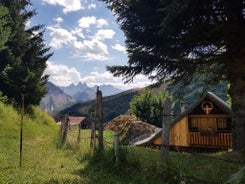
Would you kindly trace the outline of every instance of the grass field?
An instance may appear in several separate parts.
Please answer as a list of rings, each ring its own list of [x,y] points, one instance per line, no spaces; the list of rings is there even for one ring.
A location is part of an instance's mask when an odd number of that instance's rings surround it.
[[[225,161],[220,159],[244,161],[244,157],[236,153],[219,152],[215,153],[200,155],[194,155],[186,153],[181,153],[171,152],[167,164],[163,166],[160,157],[160,151],[154,149],[135,147],[122,147],[120,150],[120,162],[116,164],[114,159],[113,142],[113,136],[112,132],[106,131],[104,136],[105,138],[105,150],[99,154],[93,154],[93,150],[90,146],[90,130],[81,130],[81,141],[77,144],[77,129],[73,128],[69,131],[66,144],[60,147],[59,140],[59,128],[51,118],[37,109],[34,116],[24,116],[23,143],[23,159],[21,169],[19,166],[19,141],[20,115],[11,106],[7,106],[0,103],[0,184],[7,184],[76,184],[80,183],[87,184],[157,184],[161,183],[178,184],[182,181],[186,181],[186,183],[196,183],[200,184],[204,183],[217,184],[224,183],[229,180],[230,176],[244,166],[245,162],[241,163]]]

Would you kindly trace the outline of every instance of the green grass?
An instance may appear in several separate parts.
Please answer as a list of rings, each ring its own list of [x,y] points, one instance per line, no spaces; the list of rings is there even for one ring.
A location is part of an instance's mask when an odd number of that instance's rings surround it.
[[[239,170],[244,164],[223,161],[205,157],[198,155],[194,155],[187,153],[182,153],[170,152],[169,159],[166,165],[161,162],[159,150],[154,150],[149,148],[131,147],[122,148],[120,162],[119,164],[115,164],[113,157],[113,150],[106,150],[102,156],[98,155],[89,162],[81,171],[82,177],[85,177],[89,175],[89,180],[86,184],[98,183],[102,184],[111,183],[124,184],[128,183],[135,184],[157,184],[161,183],[178,184],[182,181],[186,181],[189,184],[218,184],[227,182],[231,175]],[[204,154],[210,157],[219,158],[227,157],[227,152],[222,152],[218,154]],[[229,159],[234,159],[232,155]]]
[[[23,159],[21,169],[19,166],[19,142],[20,116],[18,112],[10,106],[0,103],[0,184],[41,184],[76,184],[80,183],[85,184],[145,184],[174,183],[178,184],[182,181],[186,181],[189,184],[196,183],[200,184],[204,183],[217,184],[224,183],[229,180],[230,176],[244,166],[244,163],[235,163],[212,159],[207,157],[215,157],[219,158],[244,160],[244,157],[224,152],[205,154],[206,157],[184,153],[179,153],[171,152],[167,164],[163,166],[161,163],[159,150],[137,147],[121,147],[119,163],[115,163],[113,145],[113,132],[105,131],[104,137],[105,139],[103,152],[96,152],[95,157],[92,149],[90,146],[90,130],[81,130],[81,139],[78,144],[77,139],[78,130],[74,127],[69,131],[65,145],[60,146],[58,137],[59,133],[59,128],[52,119],[44,113],[36,109],[34,111],[34,115],[31,116],[25,115],[24,119],[23,140]]]

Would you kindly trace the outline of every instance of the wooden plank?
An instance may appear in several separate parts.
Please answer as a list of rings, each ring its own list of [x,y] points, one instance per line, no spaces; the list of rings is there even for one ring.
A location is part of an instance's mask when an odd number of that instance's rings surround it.
[[[190,145],[210,146],[211,147],[231,147],[232,145],[232,133],[218,133],[218,135],[205,136],[201,136],[200,133],[201,132],[191,132],[190,131],[189,136]]]
[[[214,115],[216,114],[212,114],[208,115],[189,115],[190,118],[208,118],[206,117],[211,118],[229,118],[232,116],[228,115],[222,114]]]

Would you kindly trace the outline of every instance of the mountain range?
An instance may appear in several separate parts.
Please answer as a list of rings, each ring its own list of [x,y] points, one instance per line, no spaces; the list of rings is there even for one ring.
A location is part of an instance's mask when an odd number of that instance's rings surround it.
[[[109,96],[114,95],[123,91],[124,90],[122,90],[111,85],[105,85],[90,87],[88,87],[86,83],[71,84],[70,85],[65,87],[57,86],[51,82],[47,82],[46,86],[48,90],[48,92],[42,99],[40,103],[39,108],[52,115],[56,114],[56,113],[77,103],[79,103],[95,99],[96,92],[97,88],[98,87],[102,92],[103,97],[105,96]]]
[[[60,86],[56,86],[72,97],[77,100],[84,101],[90,100],[95,98],[95,94],[98,86],[101,91],[103,96],[108,96],[116,94],[121,92],[124,90],[115,87],[111,85],[103,85],[90,87],[85,83],[81,83],[81,82],[76,85],[74,84],[73,83],[68,86],[64,87]]]
[[[180,104],[184,102],[187,111],[205,92],[209,91],[214,93],[225,101],[229,101],[229,97],[227,95],[228,87],[227,82],[221,82],[215,85],[216,86],[211,86],[207,88],[200,82],[196,80],[196,82],[187,86],[182,90],[180,90],[179,86],[175,85],[164,84],[158,87],[153,89],[153,91],[156,95],[160,93],[158,92],[168,91],[168,92],[172,99],[171,102],[172,111],[173,115],[173,119],[178,118],[181,114]],[[118,116],[123,114],[127,114],[130,107],[130,101],[136,96],[140,94],[144,91],[144,87],[140,89],[133,89],[121,92],[115,95],[104,97],[102,101],[103,116],[103,120],[106,124],[114,118]],[[61,111],[56,114],[55,119],[58,120],[68,114],[72,116],[83,116],[87,118],[91,117],[91,112],[95,112],[95,100],[91,100],[83,102],[77,103]]]
[[[127,113],[130,106],[130,102],[133,98],[141,93],[142,93],[143,89],[137,88],[138,89],[133,89],[125,91],[122,92],[114,95],[103,97],[102,103],[103,115],[103,119],[106,123],[107,122],[118,116],[122,114],[126,114]],[[60,121],[64,116],[68,114],[71,116],[83,116],[87,118],[91,118],[91,112],[95,112],[95,100],[92,100],[88,101],[77,103],[59,112],[55,115],[55,120]]]
[[[95,95],[97,87],[90,88],[85,84],[80,83],[77,85],[70,85],[70,87],[61,88],[51,83],[47,83],[48,91],[47,95],[41,100],[40,108],[44,110],[53,116],[57,120],[67,114],[74,116],[79,116],[90,117],[92,112],[94,112],[95,108]],[[197,82],[187,86],[181,91],[178,85],[172,85],[164,84],[152,90],[157,94],[160,92],[167,90],[169,94],[172,98],[172,111],[176,119],[180,114],[180,103],[185,102],[186,108],[187,109],[204,94],[205,91],[209,91],[214,93],[225,101],[229,101],[229,97],[227,95],[228,90],[228,86],[227,82],[221,82],[211,87],[206,88],[201,82],[197,81]],[[117,93],[120,89],[116,90],[113,86],[107,85],[103,85],[98,88],[102,91],[103,97],[103,118],[105,122],[109,122],[114,118],[122,114],[126,114],[128,112],[129,106],[130,101],[137,95],[143,92],[145,88],[139,89],[134,89],[121,92]],[[108,95],[111,93],[115,93],[114,95]],[[108,90],[110,93],[107,93]],[[66,92],[62,91],[65,90]]]

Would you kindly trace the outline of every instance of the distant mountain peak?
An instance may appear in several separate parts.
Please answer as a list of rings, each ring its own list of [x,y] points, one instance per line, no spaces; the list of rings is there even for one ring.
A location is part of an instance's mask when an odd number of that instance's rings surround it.
[[[41,109],[51,114],[57,112],[74,104],[76,101],[74,98],[67,94],[62,90],[54,84],[51,82],[47,82],[46,85],[47,89],[48,87],[48,92],[42,99],[39,106],[40,108]]]

